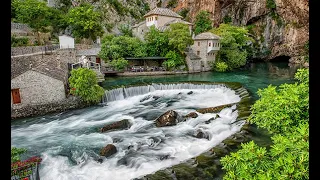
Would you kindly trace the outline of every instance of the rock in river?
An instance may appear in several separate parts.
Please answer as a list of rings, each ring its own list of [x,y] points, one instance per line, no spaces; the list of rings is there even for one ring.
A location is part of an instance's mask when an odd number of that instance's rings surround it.
[[[188,114],[184,117],[187,118],[197,118],[198,116],[199,115],[195,112],[192,112]]]
[[[155,122],[157,127],[170,126],[176,125],[178,121],[179,117],[178,113],[172,110],[170,110],[166,112],[156,119]]]
[[[106,125],[102,128],[99,130],[102,132],[113,130],[126,129],[130,128],[131,124],[130,124],[128,119],[123,119],[123,120],[116,122]]]
[[[237,103],[233,103],[231,104],[227,104],[215,107],[204,108],[196,110],[198,112],[203,114],[206,113],[215,113],[219,112],[223,109],[227,107],[231,107],[235,104]]]
[[[109,144],[103,148],[100,152],[100,155],[103,156],[108,157],[116,153],[117,151],[116,147],[112,144]]]

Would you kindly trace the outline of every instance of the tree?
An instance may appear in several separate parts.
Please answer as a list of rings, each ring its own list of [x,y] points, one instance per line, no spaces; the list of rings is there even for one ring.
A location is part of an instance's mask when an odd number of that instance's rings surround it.
[[[158,30],[154,25],[150,27],[150,30],[146,33],[144,38],[146,42],[146,47],[148,56],[165,56],[169,50],[171,48],[167,45],[169,44],[169,39],[167,34],[162,32],[159,30]]]
[[[13,0],[11,6],[12,6],[13,16],[16,20],[17,22],[24,23],[28,24],[37,34],[38,39],[38,43],[40,43],[40,36],[39,32],[49,32],[50,30],[49,26],[52,24],[51,21],[55,16],[56,15],[51,12],[53,12],[51,8],[47,6],[45,2],[36,0]]]
[[[125,36],[128,36],[133,37],[133,32],[131,26],[128,24],[121,24],[118,29],[119,29],[120,33]]]
[[[217,55],[217,61],[215,62],[225,62],[228,66],[228,70],[231,70],[235,68],[238,68],[245,65],[247,61],[247,58],[248,54],[247,49],[252,47],[248,44],[249,41],[253,41],[253,39],[248,36],[248,31],[247,29],[243,27],[239,27],[228,24],[219,24],[221,25],[217,28],[211,30],[211,32],[220,36],[221,38],[220,42],[221,46],[221,48]]]
[[[261,128],[267,128],[272,134],[273,145],[269,147],[260,147],[252,141],[241,145],[243,148],[226,156],[221,159],[221,163],[226,171],[225,179],[309,179],[309,112],[309,73],[308,69],[299,69],[295,76],[299,82],[292,84],[285,84],[281,85],[277,88],[270,86],[268,88],[257,91],[260,98],[252,107],[252,113],[249,117],[249,122],[257,124]]]
[[[118,58],[120,59],[115,59],[110,62],[112,63],[110,63],[112,67],[116,69],[118,71],[122,70],[128,66],[128,61],[123,58]]]
[[[201,11],[196,15],[195,26],[194,31],[196,35],[209,30],[212,29],[212,22],[210,18],[210,14],[206,11],[203,10]]]
[[[186,24],[180,23],[172,23],[174,24],[170,24],[170,28],[164,32],[168,35],[169,41],[168,45],[173,47],[175,49],[182,54],[184,54],[185,49],[190,45],[193,44],[193,40],[190,33],[189,28],[190,27]]]
[[[69,82],[71,90],[70,93],[77,96],[81,97],[85,102],[93,103],[97,103],[102,100],[101,99],[104,94],[104,89],[97,84],[97,76],[95,72],[93,70],[85,68],[77,68],[79,69],[74,69],[71,71],[71,75],[69,78]]]
[[[109,60],[118,59],[122,57],[146,57],[146,49],[144,43],[137,38],[135,37],[122,36],[118,36],[113,38],[109,40],[104,40],[104,42],[101,46],[101,49],[99,53],[99,56],[105,60]]]
[[[170,70],[172,70],[172,69],[177,67],[181,65],[184,65],[184,61],[185,63],[183,56],[179,53],[175,51],[169,51],[166,55],[165,57],[169,59],[163,62],[163,66]]]
[[[80,6],[70,9],[67,15],[67,21],[71,28],[72,32],[72,33],[75,37],[82,38],[89,38],[93,40],[96,40],[97,36],[101,36],[103,32],[102,26],[100,22],[102,21],[100,13],[97,11],[95,11],[93,6],[87,3],[81,3]]]

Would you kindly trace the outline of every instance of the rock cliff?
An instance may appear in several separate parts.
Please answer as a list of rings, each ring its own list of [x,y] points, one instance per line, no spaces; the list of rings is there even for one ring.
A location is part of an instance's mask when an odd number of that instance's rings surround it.
[[[295,57],[304,55],[304,46],[309,39],[309,0],[178,0],[177,5],[172,9],[177,12],[178,12],[184,9],[188,10],[187,17],[189,19],[193,22],[198,12],[202,10],[205,10],[209,12],[214,26],[217,26],[227,20],[231,20],[232,24],[238,25],[249,26],[250,28],[250,32],[257,41],[256,47],[258,47],[259,51],[256,55],[256,58],[263,58],[270,60],[276,57],[281,56]]]

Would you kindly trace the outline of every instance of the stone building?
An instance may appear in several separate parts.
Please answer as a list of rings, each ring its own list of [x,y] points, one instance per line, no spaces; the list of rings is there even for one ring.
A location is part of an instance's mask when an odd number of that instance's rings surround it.
[[[194,40],[194,44],[189,48],[189,54],[187,54],[187,55],[189,59],[195,56],[191,54],[194,54],[200,57],[202,59],[199,59],[200,63],[200,71],[208,71],[212,69],[212,65],[215,61],[216,55],[217,53],[220,49],[220,37],[212,33],[208,32],[204,32],[195,36],[193,39]],[[198,66],[194,68],[197,69]]]
[[[182,16],[167,8],[160,8],[156,7],[146,14],[144,15],[145,21],[141,22],[137,24],[132,27],[133,33],[137,38],[143,39],[145,33],[149,31],[149,28],[153,25],[158,29],[162,31],[166,30],[170,25],[170,24],[177,23],[183,23],[188,25],[189,27],[190,33],[191,35],[192,27],[192,23],[182,20]]]

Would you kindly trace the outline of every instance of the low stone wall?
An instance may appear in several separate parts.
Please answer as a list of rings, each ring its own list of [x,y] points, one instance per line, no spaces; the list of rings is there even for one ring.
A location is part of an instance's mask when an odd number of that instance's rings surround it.
[[[129,72],[117,73],[118,76],[144,76],[161,75],[166,75],[183,74],[187,74],[190,72],[186,71],[175,71],[177,72],[173,71],[153,71],[149,72]]]
[[[48,113],[61,112],[68,110],[82,108],[90,106],[89,104],[82,101],[80,99],[73,96],[70,96],[70,97],[59,102],[40,105],[35,105],[31,106],[31,105],[16,109],[11,108],[11,119],[23,118],[28,117],[44,115]]]
[[[31,31],[32,29],[26,24],[19,23],[15,23],[11,22],[11,29],[16,30]]]
[[[45,52],[45,50],[54,50],[59,49],[59,45],[53,45],[55,46],[50,46],[46,48],[46,46],[32,46],[16,47],[12,47],[11,50],[11,56],[15,56],[19,55],[30,54],[41,52]]]

